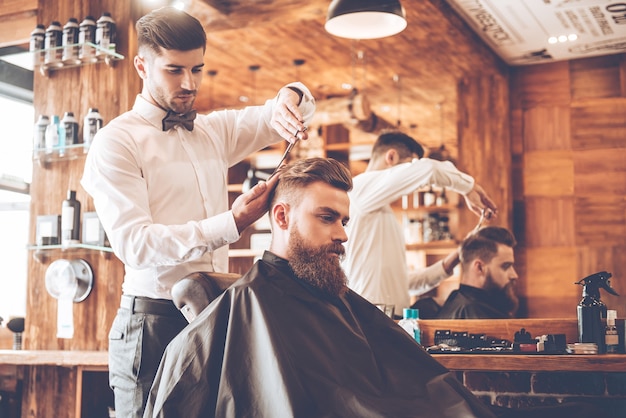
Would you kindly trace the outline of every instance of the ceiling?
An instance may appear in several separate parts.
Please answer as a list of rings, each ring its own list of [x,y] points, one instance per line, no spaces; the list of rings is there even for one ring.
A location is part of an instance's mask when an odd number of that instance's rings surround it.
[[[342,120],[352,128],[348,106],[351,89],[355,88],[366,103],[358,108],[369,108],[378,117],[375,129],[351,129],[351,142],[356,143],[373,143],[377,128],[399,126],[429,145],[439,147],[444,141],[450,150],[456,151],[456,82],[465,74],[503,64],[443,0],[404,0],[408,24],[407,29],[395,36],[379,39],[358,41],[335,37],[327,33],[324,28],[329,0],[233,0],[194,0],[186,10],[204,22],[208,36],[208,46],[205,61],[206,71],[216,71],[216,75],[206,75],[196,104],[199,109],[212,109],[257,104],[275,95],[277,90],[288,81],[299,80],[309,87],[318,101],[318,111],[314,125]],[[295,60],[303,60],[304,64],[296,65]],[[252,71],[249,66],[258,66],[258,70]]]
[[[382,128],[397,127],[412,135],[429,148],[436,149],[444,145],[454,159],[457,155],[457,85],[463,77],[494,72],[505,74],[514,66],[536,64],[626,51],[626,5],[616,0],[402,0],[409,26],[401,33],[383,39],[351,40],[332,36],[323,29],[330,0],[184,0],[188,12],[200,19],[207,31],[208,45],[205,61],[206,74],[197,99],[197,108],[201,111],[258,104],[275,95],[278,89],[287,82],[300,80],[310,88],[319,104],[315,119],[308,122],[313,129],[325,124],[340,123],[349,128],[353,154],[369,154],[369,148]],[[570,35],[574,33],[579,37],[574,41],[548,43],[549,36]],[[158,0],[152,0],[151,7],[159,7]],[[172,0],[159,0],[164,4]]]
[[[259,103],[275,94],[279,87],[292,80],[300,80],[310,88],[318,101],[318,113],[311,125],[340,121],[351,129],[351,142],[371,144],[380,128],[398,126],[429,147],[436,148],[444,144],[454,158],[457,149],[456,120],[456,92],[458,80],[467,75],[474,75],[486,69],[498,68],[505,73],[510,66],[532,64],[599,54],[622,52],[626,47],[626,42],[613,41],[613,48],[599,48],[576,55],[561,44],[549,45],[547,35],[565,33],[566,19],[579,24],[595,5],[603,10],[609,2],[602,0],[401,0],[409,25],[399,35],[373,40],[352,40],[335,37],[325,32],[324,27],[329,0],[192,0],[186,10],[201,20],[208,32],[208,47],[205,59],[206,74],[197,102],[198,109],[230,108]],[[369,109],[376,117],[377,124],[351,121],[348,105],[353,87],[359,94],[355,109]],[[570,49],[579,44],[590,45],[592,23],[586,22],[587,34],[582,34],[577,42],[569,42]],[[626,27],[613,24],[615,36],[624,38]]]

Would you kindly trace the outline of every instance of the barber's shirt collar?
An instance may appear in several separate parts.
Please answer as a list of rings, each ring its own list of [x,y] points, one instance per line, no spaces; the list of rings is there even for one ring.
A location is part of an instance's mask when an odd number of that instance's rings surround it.
[[[133,106],[133,111],[137,112],[139,115],[160,131],[164,130],[163,129],[163,120],[166,116],[168,112],[153,104],[140,94],[138,94],[136,98],[135,102]],[[187,131],[183,127],[183,131]]]

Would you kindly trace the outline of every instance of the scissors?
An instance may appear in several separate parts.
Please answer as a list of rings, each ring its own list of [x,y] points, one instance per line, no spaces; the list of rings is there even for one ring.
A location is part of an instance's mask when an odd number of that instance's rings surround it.
[[[284,162],[288,155],[299,140],[298,133],[307,131],[309,127],[304,127],[304,129],[300,131],[299,129],[294,135],[295,139],[293,142],[290,142],[276,167],[272,173],[268,178],[268,180],[272,178],[278,171]]]
[[[486,208],[482,208],[484,209],[481,209],[481,214],[478,222],[474,229],[473,229],[471,233],[473,234],[477,232],[481,227],[485,220],[487,220],[491,218],[491,210]]]

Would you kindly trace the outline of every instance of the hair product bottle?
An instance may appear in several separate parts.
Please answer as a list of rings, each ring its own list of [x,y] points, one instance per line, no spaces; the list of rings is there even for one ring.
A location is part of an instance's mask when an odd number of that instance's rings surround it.
[[[62,205],[61,220],[61,243],[63,248],[67,248],[72,244],[80,243],[80,218],[81,204],[76,198],[76,191],[72,190],[68,190],[67,199],[63,201]]]

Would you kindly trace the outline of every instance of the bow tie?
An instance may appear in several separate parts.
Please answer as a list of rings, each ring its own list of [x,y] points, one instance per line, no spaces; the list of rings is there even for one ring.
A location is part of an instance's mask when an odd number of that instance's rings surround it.
[[[185,127],[188,131],[192,131],[194,126],[194,120],[196,117],[196,110],[192,110],[185,114],[179,114],[175,113],[170,110],[162,120],[162,128],[164,132],[179,124]]]

